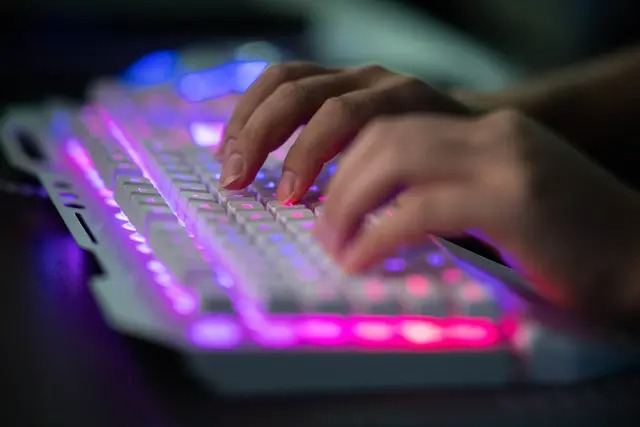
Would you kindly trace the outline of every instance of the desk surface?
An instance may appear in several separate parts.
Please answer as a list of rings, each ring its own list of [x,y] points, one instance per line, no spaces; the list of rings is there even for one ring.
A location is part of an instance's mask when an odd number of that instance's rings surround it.
[[[0,194],[1,217],[0,228],[0,269],[2,276],[0,291],[0,335],[3,340],[0,352],[0,391],[3,397],[0,407],[0,426],[144,426],[291,425],[309,427],[317,425],[399,426],[408,425],[467,425],[460,422],[477,420],[469,425],[526,425],[549,425],[549,419],[557,420],[559,425],[609,425],[614,415],[628,421],[640,414],[636,407],[640,397],[640,376],[627,375],[623,378],[564,390],[515,391],[411,393],[389,396],[365,396],[229,401],[202,390],[182,372],[179,358],[168,351],[115,334],[103,323],[87,287],[87,277],[97,270],[92,258],[77,247],[49,202],[44,199]]]

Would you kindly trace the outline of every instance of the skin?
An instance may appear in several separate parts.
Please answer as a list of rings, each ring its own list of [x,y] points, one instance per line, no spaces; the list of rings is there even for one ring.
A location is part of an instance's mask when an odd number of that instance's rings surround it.
[[[623,86],[640,72],[640,56],[633,50],[498,94],[443,94],[422,81],[378,67],[331,69],[308,63],[285,64],[269,68],[241,98],[227,128],[223,144],[218,154],[223,162],[222,185],[229,189],[242,189],[252,181],[269,153],[279,147],[298,126],[307,124],[286,157],[276,195],[282,203],[300,200],[326,162],[341,153],[340,167],[327,189],[324,215],[317,223],[318,238],[346,270],[359,273],[400,246],[422,240],[428,233],[446,236],[471,235],[494,247],[547,298],[596,319],[599,323],[640,331],[640,226],[640,197],[636,192],[592,159],[594,151],[611,149],[612,139],[605,137],[612,124],[623,126],[627,136],[640,134],[640,121],[629,112],[640,100],[640,86],[635,82]],[[372,226],[364,219],[391,199],[391,213]],[[612,110],[601,111],[598,102]]]

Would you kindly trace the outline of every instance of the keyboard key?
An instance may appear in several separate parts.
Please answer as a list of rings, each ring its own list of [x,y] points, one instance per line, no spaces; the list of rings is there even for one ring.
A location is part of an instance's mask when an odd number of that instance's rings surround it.
[[[314,218],[313,212],[307,209],[286,209],[282,210],[276,210],[276,219],[286,224],[289,220],[295,220],[310,219]]]
[[[129,218],[131,222],[142,235],[147,235],[151,226],[155,222],[174,222],[178,220],[172,210],[166,205],[159,205],[139,204],[134,211],[130,214]]]
[[[379,278],[371,277],[366,278],[348,279],[343,286],[353,307],[354,312],[362,314],[395,315],[403,313],[403,309],[396,293],[391,290],[389,285],[384,282]]]
[[[254,200],[253,201],[239,200],[229,200],[226,205],[228,213],[234,215],[242,211],[249,211],[254,212],[258,211],[260,212],[264,212],[264,207],[258,202]]]
[[[158,258],[166,265],[176,278],[180,282],[187,285],[200,280],[213,280],[213,275],[212,271],[193,244],[192,239],[186,234],[186,230],[176,222],[172,224],[165,222],[157,222],[152,224],[149,232],[148,243]]]
[[[461,315],[471,317],[483,317],[495,320],[499,320],[501,316],[501,312],[498,305],[490,291],[484,286],[473,280],[466,280],[455,288],[454,293],[454,306],[457,312]]]
[[[111,164],[109,168],[110,172],[109,182],[112,188],[116,187],[118,177],[124,176],[125,177],[142,177],[142,171],[134,164],[130,162],[121,162],[119,163]]]
[[[256,210],[254,211],[238,211],[235,215],[236,221],[241,224],[246,224],[258,222],[276,222],[272,215],[268,213],[263,210]]]
[[[245,232],[249,235],[261,234],[278,233],[282,233],[282,225],[278,223],[273,220],[269,221],[269,222],[265,221],[255,222],[247,222],[243,223]]]
[[[267,201],[266,206],[267,210],[275,215],[279,212],[289,210],[296,210],[294,211],[302,210],[306,210],[305,206],[301,204],[283,204],[275,200],[272,200],[268,202]]]
[[[219,190],[217,194],[218,202],[226,206],[226,203],[231,200],[246,202],[250,202],[255,201],[255,194],[248,190],[241,190],[237,191],[233,190]]]
[[[276,233],[269,233],[254,235],[254,240],[257,245],[263,246],[270,246],[278,244],[290,242],[288,238],[284,232],[278,232]]]
[[[199,192],[195,191],[181,191],[176,203],[176,210],[179,215],[184,219],[187,215],[187,210],[190,203],[202,203],[207,202],[216,203],[215,198],[212,194]]]
[[[314,219],[288,219],[285,223],[286,229],[295,236],[301,234],[308,234],[312,232],[314,227]]]
[[[412,274],[399,279],[396,283],[398,290],[400,300],[406,313],[419,314],[435,317],[444,317],[448,315],[448,303],[447,295],[442,286],[434,282],[424,275],[416,274]]]

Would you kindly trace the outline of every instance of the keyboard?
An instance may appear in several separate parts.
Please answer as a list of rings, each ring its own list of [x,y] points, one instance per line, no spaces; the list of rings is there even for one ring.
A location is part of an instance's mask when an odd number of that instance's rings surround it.
[[[323,189],[339,165],[339,159],[328,164],[299,204],[278,205],[274,193],[284,156],[295,135],[269,158],[251,186],[238,192],[219,188],[221,167],[211,151],[222,139],[225,123],[250,74],[257,77],[265,64],[239,63],[189,74],[170,82],[139,88],[114,79],[100,80],[89,89],[84,105],[61,100],[12,108],[2,121],[2,148],[13,166],[37,176],[78,244],[95,255],[105,273],[92,279],[90,286],[105,320],[114,330],[178,351],[192,376],[218,392],[232,395],[370,391],[442,388],[486,388],[576,383],[632,368],[638,359],[637,347],[588,327],[537,297],[515,272],[441,238],[431,237],[421,245],[403,248],[366,273],[346,275],[312,236],[313,223],[323,210]],[[383,209],[370,215],[371,223],[385,213]]]

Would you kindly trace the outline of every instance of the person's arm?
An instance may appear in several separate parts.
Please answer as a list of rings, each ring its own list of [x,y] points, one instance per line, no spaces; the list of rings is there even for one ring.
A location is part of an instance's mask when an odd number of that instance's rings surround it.
[[[619,165],[621,161],[636,161],[640,159],[640,151],[636,146],[640,137],[640,46],[630,48],[575,66],[533,79],[511,89],[496,93],[456,93],[455,98],[480,109],[513,107],[551,128],[600,161]]]

